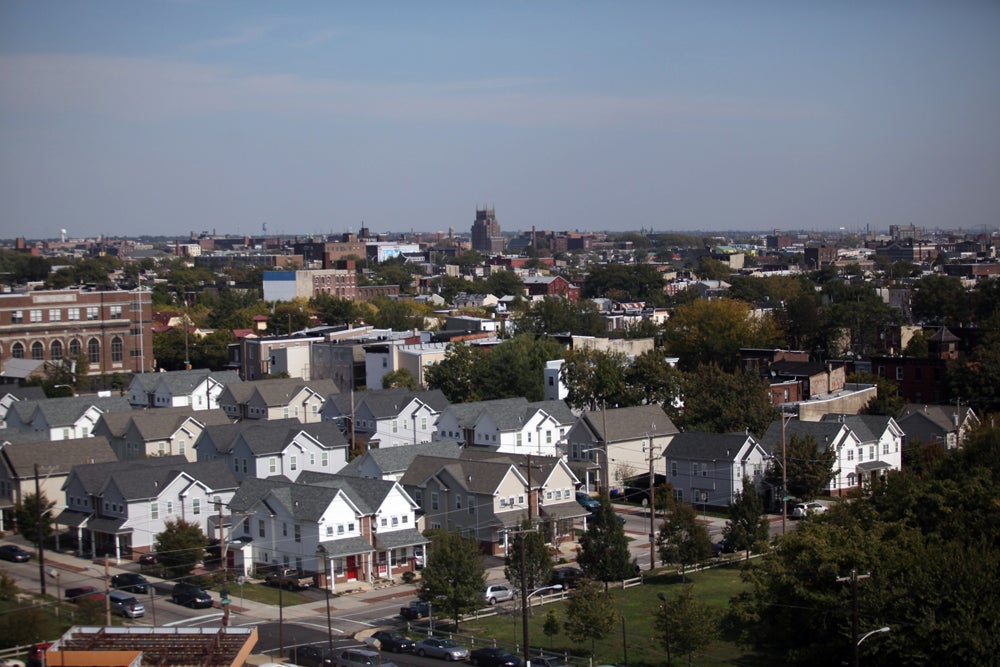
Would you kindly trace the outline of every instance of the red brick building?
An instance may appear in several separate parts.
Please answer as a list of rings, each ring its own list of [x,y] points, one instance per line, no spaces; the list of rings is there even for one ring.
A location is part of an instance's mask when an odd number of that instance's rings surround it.
[[[90,375],[149,370],[153,362],[151,292],[128,291],[40,290],[22,293],[0,295],[0,366],[13,357],[53,362],[71,359],[81,354],[88,358]]]

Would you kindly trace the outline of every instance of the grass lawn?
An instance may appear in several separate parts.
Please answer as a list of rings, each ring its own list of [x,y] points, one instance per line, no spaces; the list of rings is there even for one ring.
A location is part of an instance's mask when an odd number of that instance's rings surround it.
[[[720,614],[727,608],[729,599],[745,589],[740,577],[738,564],[687,575],[687,584],[681,583],[680,577],[674,574],[647,577],[644,585],[624,590],[614,590],[615,606],[624,619],[624,642],[621,626],[609,636],[594,642],[594,664],[623,664],[627,661],[629,667],[658,666],[665,663],[665,652],[655,637],[653,618],[661,603],[657,593],[665,593],[669,600],[674,598],[685,585],[691,585],[695,598],[719,610]],[[561,602],[534,608],[528,624],[532,645],[559,652],[566,652],[585,659],[591,653],[591,645],[579,645],[562,633],[552,637],[545,637],[543,626],[546,615],[553,609],[561,622],[565,613],[565,603]],[[518,611],[487,618],[465,621],[460,629],[463,634],[485,635],[507,644],[521,643],[521,616]],[[694,656],[692,664],[710,666],[754,663],[755,656],[747,654],[733,642],[718,639],[699,655]],[[685,664],[688,658],[674,655],[676,664]]]
[[[245,584],[241,586],[234,582],[230,582],[228,586],[230,593],[230,598],[238,605],[241,598],[247,600],[270,605],[278,605],[280,595],[282,606],[287,607],[307,603],[314,602],[314,599],[293,591],[283,590],[261,583]],[[221,586],[213,586],[213,592],[217,594]]]

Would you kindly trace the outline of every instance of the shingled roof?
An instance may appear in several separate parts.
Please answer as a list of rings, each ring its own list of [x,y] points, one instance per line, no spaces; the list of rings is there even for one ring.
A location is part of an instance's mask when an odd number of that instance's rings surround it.
[[[366,458],[370,458],[386,474],[400,473],[406,471],[415,458],[422,455],[446,458],[458,458],[463,450],[461,444],[453,440],[449,440],[382,448],[370,449],[364,455],[357,457],[341,470],[339,474],[350,476],[360,476],[359,470],[362,463]]]
[[[679,431],[665,411],[658,405],[637,406],[584,412],[581,417],[599,440],[610,443],[636,440],[652,436],[657,437],[677,434]]]
[[[40,473],[44,475],[59,475],[68,474],[75,465],[110,463],[118,460],[107,439],[103,437],[91,437],[24,444],[11,444],[0,448],[0,454],[15,478],[26,479],[35,477],[34,466],[38,465]]]
[[[81,465],[74,467],[71,475],[81,480],[88,495],[99,496],[112,481],[128,501],[155,498],[163,488],[178,475],[186,474],[214,489],[235,489],[238,483],[227,465],[221,461],[188,462],[184,456],[177,455],[142,459],[134,459],[109,463]]]
[[[404,389],[390,389],[386,390],[373,390],[355,393],[355,409],[363,403],[376,419],[392,418],[399,415],[400,411],[415,398],[426,404],[434,411],[439,413],[449,406],[449,402],[440,390],[420,391],[416,392]]]
[[[714,460],[732,462],[748,440],[757,441],[753,436],[744,433],[724,434],[697,432],[685,432],[677,434],[672,438],[663,455],[666,458],[670,459],[699,461]]]
[[[86,396],[74,396],[31,401],[19,401],[12,404],[11,410],[16,412],[21,422],[25,424],[33,422],[37,416],[36,411],[43,416],[50,427],[70,427],[91,407],[95,407],[103,413],[112,412],[130,412],[133,408],[126,398],[118,396],[110,397]]]

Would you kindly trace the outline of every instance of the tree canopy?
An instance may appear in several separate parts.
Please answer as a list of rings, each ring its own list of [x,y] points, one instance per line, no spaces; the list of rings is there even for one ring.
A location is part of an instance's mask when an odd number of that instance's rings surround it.
[[[208,545],[208,540],[199,525],[180,519],[167,520],[163,531],[155,536],[153,547],[158,556],[158,561],[167,578],[174,578],[188,574],[205,556],[205,549]]]
[[[832,448],[821,448],[812,435],[802,436],[794,434],[786,437],[785,451],[783,456],[776,452],[776,457],[767,468],[765,472],[765,481],[775,488],[782,488],[783,477],[781,467],[783,458],[787,467],[787,491],[790,496],[805,500],[809,500],[816,497],[826,489],[829,483],[839,472],[835,467],[838,453]]]
[[[461,616],[482,606],[483,600],[483,589],[486,580],[485,565],[475,540],[456,531],[435,531],[431,538],[430,556],[421,576],[421,585],[418,595],[421,600],[432,602],[435,609],[452,620],[457,628]]]
[[[589,517],[586,531],[580,538],[580,550],[576,561],[587,576],[595,580],[604,582],[620,581],[635,575],[636,561],[630,557],[627,540],[623,526],[614,510],[607,494],[602,493],[600,497],[600,509]]]
[[[669,354],[679,357],[681,370],[692,370],[701,365],[715,364],[727,370],[736,369],[740,347],[777,347],[783,342],[780,329],[770,316],[752,317],[747,302],[727,298],[710,300],[698,300],[677,307],[673,315],[664,326],[664,344]]]
[[[763,500],[757,487],[749,477],[744,477],[742,483],[742,489],[735,494],[735,498],[728,504],[728,511],[729,517],[723,531],[723,536],[735,551],[745,551],[748,558],[752,551],[758,550],[767,545],[769,537],[769,521],[764,512]]]

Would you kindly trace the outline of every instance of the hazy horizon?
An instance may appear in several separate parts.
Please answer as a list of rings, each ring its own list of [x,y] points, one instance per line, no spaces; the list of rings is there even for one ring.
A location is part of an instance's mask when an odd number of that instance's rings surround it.
[[[283,235],[337,235],[348,231],[469,233],[477,206],[494,206],[503,231],[551,230],[743,233],[780,229],[885,233],[890,225],[993,231],[1000,219],[1000,3],[983,1],[783,2],[405,2],[362,3],[161,0],[72,2],[8,0],[0,4],[0,237],[40,238],[149,235],[178,236],[215,230],[219,235]]]

